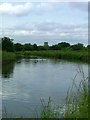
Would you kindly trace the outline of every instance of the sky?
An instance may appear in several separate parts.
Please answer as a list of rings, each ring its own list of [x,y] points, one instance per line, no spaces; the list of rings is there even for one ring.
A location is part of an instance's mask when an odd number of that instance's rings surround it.
[[[50,45],[56,44],[62,42],[67,42],[71,44],[74,44],[81,43],[85,45],[89,44],[88,43],[88,0],[79,0],[76,2],[77,0],[48,0],[48,3],[47,0],[19,0],[19,3],[18,0],[8,0],[1,0],[0,3],[0,36],[2,37],[7,36],[13,39],[15,43],[29,43],[33,44],[35,43],[39,45],[43,45],[43,44],[46,40],[49,44]]]

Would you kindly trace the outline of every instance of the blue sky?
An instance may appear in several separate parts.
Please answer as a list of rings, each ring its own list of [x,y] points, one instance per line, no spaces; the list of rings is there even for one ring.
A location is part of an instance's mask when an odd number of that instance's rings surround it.
[[[59,2],[59,0],[53,0],[53,2],[34,2],[27,0],[22,0],[18,2],[18,0],[13,0],[13,2],[10,1],[12,0],[3,0],[3,3],[1,0],[0,5],[0,33],[1,37],[4,36],[9,36],[9,37],[14,39],[14,42],[26,43],[30,43],[34,44],[35,43],[40,44],[42,45],[44,41],[48,41],[49,45],[56,44],[63,41],[68,42],[72,44],[79,43],[88,44],[88,2]]]

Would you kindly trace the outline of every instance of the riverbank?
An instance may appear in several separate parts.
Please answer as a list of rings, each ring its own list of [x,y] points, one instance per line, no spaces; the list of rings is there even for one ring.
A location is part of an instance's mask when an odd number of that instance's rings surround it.
[[[2,54],[2,64],[5,64],[10,63],[10,62],[15,60],[16,58],[16,54],[13,52],[9,52],[3,51]]]
[[[47,58],[59,59],[63,59],[73,61],[73,60],[76,61],[86,62],[90,62],[88,56],[88,51],[78,51],[64,50],[45,50],[43,51],[29,51],[17,52],[17,54],[21,54],[28,57],[32,55],[33,56],[37,56]]]
[[[82,62],[90,63],[88,53],[88,51],[79,51],[65,50],[43,50],[41,51],[27,51],[13,52],[7,52],[3,51],[2,54],[2,63],[4,64],[15,60],[17,56],[17,58],[18,58],[22,56],[25,57],[35,56],[40,57],[46,58],[59,59],[63,59],[71,61],[75,61]]]
[[[65,100],[65,103],[62,105],[56,105],[53,101],[53,100],[49,98],[48,102],[47,103],[46,105],[44,100],[40,102],[42,103],[42,107],[43,108],[41,114],[42,112],[41,117],[44,118],[61,118],[61,117],[66,119],[67,118],[74,118],[76,120],[77,118],[88,119],[89,115],[88,116],[89,108],[88,110],[89,105],[88,100],[89,102],[88,89],[88,79],[83,77],[83,81],[82,79],[78,87],[75,82],[74,80],[73,83],[71,87],[71,89],[70,87],[67,93],[67,96]],[[72,91],[76,88],[77,92]],[[54,104],[54,108],[53,110],[53,106]],[[81,73],[82,75],[84,74],[82,73]]]

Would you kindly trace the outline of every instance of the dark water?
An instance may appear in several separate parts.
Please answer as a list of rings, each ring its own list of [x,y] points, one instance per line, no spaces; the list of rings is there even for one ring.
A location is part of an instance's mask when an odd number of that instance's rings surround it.
[[[58,60],[40,59],[22,59],[15,62],[11,63],[7,65],[3,65],[2,72],[2,89],[3,93],[2,96],[3,102],[2,100],[3,112],[3,117],[5,117],[6,115],[5,111],[7,111],[7,116],[9,117],[21,116],[28,117],[35,117],[35,115],[39,114],[41,102],[40,101],[41,97],[42,99],[43,97],[46,102],[50,96],[56,103],[63,103],[65,98],[66,97],[68,88],[72,85],[72,83],[73,79],[79,70],[79,68],[82,69],[86,78],[88,75],[88,64],[70,62],[62,60]],[[78,75],[75,81],[76,81],[77,86],[81,80],[82,77],[79,73]],[[1,92],[0,94],[1,96]]]

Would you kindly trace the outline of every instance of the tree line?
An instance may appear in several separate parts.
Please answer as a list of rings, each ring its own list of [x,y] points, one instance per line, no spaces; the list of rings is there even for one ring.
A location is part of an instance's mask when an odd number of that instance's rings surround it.
[[[84,50],[88,50],[86,49],[90,48],[90,45],[87,45],[86,48],[83,44],[79,43],[73,45],[69,45],[71,44],[66,42],[61,42],[57,44],[51,46],[47,45],[43,45],[43,46],[35,44],[27,43],[23,44],[19,43],[14,43],[12,38],[11,40],[9,37],[8,37],[3,37],[2,39],[1,37],[0,47],[0,49],[2,45],[2,50],[5,51],[11,52],[18,51],[33,51],[48,50],[57,50],[70,49],[75,51]]]

